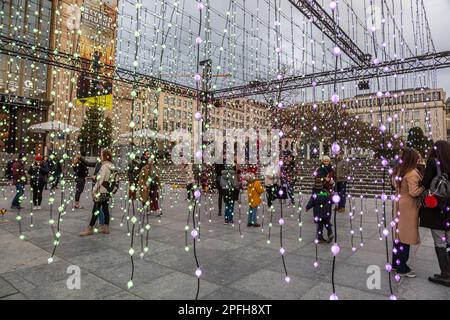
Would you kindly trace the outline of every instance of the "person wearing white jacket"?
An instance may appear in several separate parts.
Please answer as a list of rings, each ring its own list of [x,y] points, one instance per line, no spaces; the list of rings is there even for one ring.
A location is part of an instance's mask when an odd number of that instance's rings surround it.
[[[98,174],[97,179],[92,191],[92,197],[94,201],[94,206],[92,212],[91,220],[89,225],[85,231],[80,234],[80,236],[88,236],[93,234],[93,229],[95,225],[100,208],[101,208],[104,215],[104,225],[100,227],[100,232],[104,234],[110,234],[109,223],[110,218],[109,209],[109,203],[110,195],[108,191],[103,184],[109,181],[111,173],[114,168],[112,161],[112,154],[109,150],[104,150],[101,155],[102,164],[100,170]]]
[[[278,164],[271,163],[270,165],[266,167],[265,174],[265,185],[267,196],[267,203],[269,208],[273,207],[272,206],[272,203],[276,198],[277,187],[279,182],[280,176],[280,168]]]

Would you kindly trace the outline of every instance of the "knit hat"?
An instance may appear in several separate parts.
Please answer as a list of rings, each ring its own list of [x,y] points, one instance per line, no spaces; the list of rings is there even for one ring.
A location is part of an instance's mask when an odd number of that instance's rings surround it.
[[[42,161],[43,159],[41,155],[39,154],[37,154],[35,158],[35,161]]]
[[[331,161],[331,158],[330,157],[325,155],[324,157],[323,155],[322,161]]]

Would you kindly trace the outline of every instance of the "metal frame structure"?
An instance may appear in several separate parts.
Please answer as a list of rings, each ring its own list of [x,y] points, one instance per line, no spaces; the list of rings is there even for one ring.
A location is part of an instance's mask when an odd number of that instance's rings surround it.
[[[371,60],[371,55],[364,53],[356,44],[321,6],[316,0],[288,0],[291,4],[308,18],[318,28],[344,52],[345,52],[348,57],[359,66],[369,65]]]
[[[303,88],[332,84],[337,76],[339,83],[364,80],[381,77],[385,77],[410,73],[448,68],[450,67],[450,51],[435,53],[414,57],[383,62],[376,65],[353,67],[337,70],[319,72],[300,76],[288,77],[282,80],[258,81],[245,85],[216,90],[212,94],[214,100],[241,98],[276,92],[280,92]]]
[[[61,51],[54,50],[19,40],[0,35],[0,54],[3,54],[14,57],[19,57],[26,60],[53,66],[73,71],[83,73],[88,76],[98,78],[98,80],[102,80],[119,81],[130,84],[134,84],[140,87],[151,88],[159,88],[163,91],[190,98],[197,99],[197,94],[196,89],[173,82],[140,73],[136,73],[133,71],[107,64],[101,64],[102,73],[98,74],[89,70],[93,63],[93,60],[75,56]]]
[[[207,92],[176,83],[110,65],[102,65],[103,72],[99,75],[85,68],[94,62],[89,59],[75,57],[64,52],[53,51],[48,48],[38,46],[19,40],[0,35],[0,54],[3,54],[74,71],[97,77],[101,80],[108,80],[119,81],[147,88],[161,88],[162,91],[194,99],[199,99],[203,96],[207,96],[209,101],[214,101],[247,97],[276,92],[282,92],[297,89],[332,84],[336,75],[339,83],[365,80],[380,77],[385,77],[416,72],[436,70],[450,67],[450,51],[435,53],[414,57],[383,62],[374,66],[374,64],[356,67],[350,67],[335,71],[325,71],[299,76],[288,77],[281,80],[258,81],[245,85],[216,90]]]

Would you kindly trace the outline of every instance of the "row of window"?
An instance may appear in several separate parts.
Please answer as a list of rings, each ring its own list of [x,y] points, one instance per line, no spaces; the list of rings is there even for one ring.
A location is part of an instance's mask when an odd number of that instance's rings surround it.
[[[164,96],[164,105],[169,105],[181,107],[184,106],[184,108],[192,109],[193,107],[193,103],[192,101],[182,100],[183,99],[168,96]]]
[[[442,97],[440,91],[434,91],[436,92],[427,93],[411,94],[399,95],[396,97],[392,95],[389,97],[381,97],[381,105],[389,104],[387,105],[397,105],[415,103],[420,103],[432,101],[440,101]],[[374,98],[360,98],[362,99],[351,100],[349,103],[350,107],[368,107],[377,105],[377,100]]]

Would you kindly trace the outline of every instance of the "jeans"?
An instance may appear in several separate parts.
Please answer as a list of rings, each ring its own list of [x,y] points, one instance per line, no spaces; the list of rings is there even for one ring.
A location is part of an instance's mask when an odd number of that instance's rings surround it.
[[[225,221],[231,222],[233,221],[234,211],[234,200],[230,199],[226,199],[225,204]]]
[[[107,201],[99,202],[95,202],[94,205],[91,218],[90,225],[93,228],[95,224],[98,216],[100,216],[101,211],[104,215],[104,219],[103,224],[100,218],[99,219],[99,223],[103,225],[109,225],[109,217],[110,219],[109,210],[109,200],[105,200]]]
[[[258,207],[251,208],[250,206],[248,213],[248,224],[255,224],[257,221],[257,211]]]
[[[393,248],[393,259],[392,257],[393,262],[392,264],[394,268],[396,267],[398,273],[407,273],[411,271],[410,267],[406,264],[409,258],[410,249],[410,245],[399,242],[396,244],[394,241]]]
[[[295,204],[294,193],[294,184],[290,182],[287,182],[286,185],[287,189],[287,193],[290,200],[293,205]]]
[[[44,187],[44,183],[43,182],[30,186],[32,187],[33,197],[33,205],[36,206],[40,206],[42,202],[42,195]]]
[[[267,202],[269,208],[272,206],[272,202],[276,199],[275,194],[277,190],[273,190],[275,189],[275,186],[271,185],[273,186],[266,186]]]
[[[87,181],[83,178],[76,178],[76,186],[75,201],[78,202],[80,201],[81,194],[83,193],[85,185],[85,181]]]
[[[324,217],[326,218],[322,218],[317,221],[317,239],[323,239],[323,228],[325,227],[330,234],[332,231],[330,219],[330,217]]]
[[[338,207],[339,209],[344,208],[345,208],[346,204],[346,191],[347,181],[338,181],[337,184],[337,190],[340,197],[340,201]]]
[[[434,241],[435,247],[442,248],[446,248],[449,253],[450,243],[450,231],[448,230],[439,230],[431,229],[431,233]]]
[[[12,202],[12,207],[19,207],[22,201],[21,197],[23,196],[24,192],[24,187],[26,187],[22,184],[16,184],[16,194]]]
[[[222,207],[224,198],[223,195],[223,189],[219,187],[218,190],[218,207],[219,215],[222,215]]]

